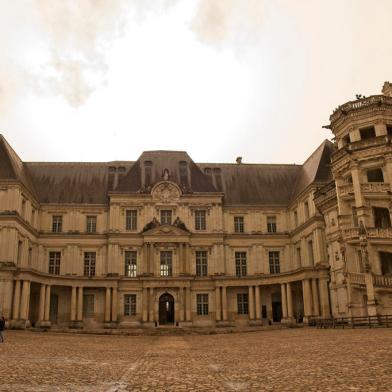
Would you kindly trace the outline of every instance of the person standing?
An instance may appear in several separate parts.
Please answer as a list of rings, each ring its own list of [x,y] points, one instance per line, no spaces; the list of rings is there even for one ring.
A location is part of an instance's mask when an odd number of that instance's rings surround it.
[[[2,344],[4,341],[4,337],[3,332],[5,328],[5,319],[3,315],[0,319],[0,339]]]

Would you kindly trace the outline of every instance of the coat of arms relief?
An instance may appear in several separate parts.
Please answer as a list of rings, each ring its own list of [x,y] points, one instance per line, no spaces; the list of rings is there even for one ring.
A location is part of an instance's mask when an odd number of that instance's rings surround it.
[[[165,203],[176,201],[178,201],[180,197],[180,192],[178,188],[173,184],[169,182],[163,182],[157,185],[156,185],[152,191],[152,196],[153,198]]]

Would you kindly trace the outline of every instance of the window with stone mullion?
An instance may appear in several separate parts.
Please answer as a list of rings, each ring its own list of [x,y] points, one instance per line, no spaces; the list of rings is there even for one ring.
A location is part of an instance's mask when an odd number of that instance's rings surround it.
[[[95,276],[96,258],[96,253],[94,252],[85,252],[84,257],[84,276],[90,277]]]
[[[248,314],[248,294],[246,293],[240,293],[242,294],[237,294],[237,308],[238,314]]]
[[[125,294],[124,297],[124,315],[127,316],[135,316],[136,314],[136,295],[134,294]]]
[[[196,210],[195,213],[195,230],[206,230],[206,211],[202,210]]]
[[[61,252],[50,252],[49,255],[49,274],[53,274],[58,275],[60,274],[60,268]]]

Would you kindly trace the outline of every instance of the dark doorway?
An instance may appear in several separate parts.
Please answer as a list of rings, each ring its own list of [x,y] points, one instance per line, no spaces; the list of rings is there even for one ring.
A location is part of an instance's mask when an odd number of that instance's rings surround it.
[[[58,296],[55,294],[51,294],[50,299],[50,305],[49,314],[49,318],[52,324],[57,324],[58,310]]]
[[[164,293],[159,299],[159,323],[160,325],[169,324],[173,324],[174,322],[174,299],[172,295],[167,293]]]
[[[375,227],[378,228],[387,228],[391,227],[391,223],[389,210],[386,208],[377,207],[373,207],[374,223]]]
[[[280,322],[282,318],[282,306],[281,302],[272,302],[272,307],[273,321],[276,322]]]

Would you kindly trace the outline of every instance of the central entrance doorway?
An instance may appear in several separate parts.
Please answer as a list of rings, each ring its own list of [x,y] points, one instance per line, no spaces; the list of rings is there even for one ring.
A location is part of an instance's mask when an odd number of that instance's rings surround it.
[[[160,296],[159,301],[159,323],[160,325],[169,324],[173,324],[174,322],[174,299],[172,295],[168,293],[165,293]]]

